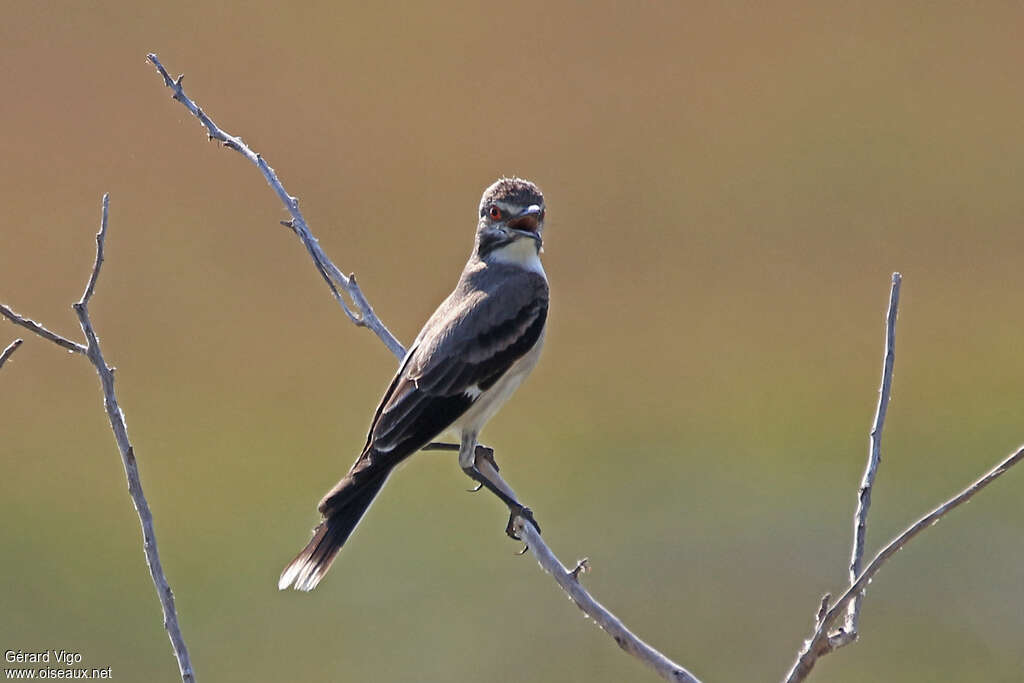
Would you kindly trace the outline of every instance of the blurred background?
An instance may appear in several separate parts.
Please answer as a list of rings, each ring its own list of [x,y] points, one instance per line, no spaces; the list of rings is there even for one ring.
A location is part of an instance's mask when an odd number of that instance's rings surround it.
[[[821,594],[843,589],[855,500],[877,394],[890,273],[904,273],[894,390],[869,528],[868,553],[1024,442],[1024,319],[1021,315],[1024,192],[1023,10],[1015,3],[758,3],[700,6],[671,3],[375,3],[7,3],[0,32],[0,194],[6,213],[0,246],[0,300],[66,335],[81,337],[69,304],[80,296],[93,256],[102,192],[111,192],[108,258],[91,308],[133,437],[164,560],[199,681],[617,681],[654,679],[586,619],[503,533],[507,513],[492,495],[472,495],[451,454],[421,454],[399,471],[314,594],[278,593],[278,571],[307,542],[318,499],[350,465],[396,362],[370,333],[350,326],[294,236],[277,222],[287,216],[254,167],[210,142],[144,59],[153,50],[221,127],[244,138],[276,168],[329,255],[358,279],[381,317],[406,344],[453,285],[470,249],[480,191],[504,173],[533,178],[547,194],[546,267],[554,293],[546,351],[539,369],[486,431],[507,479],[535,511],[549,543],[565,562],[591,557],[586,585],[640,635],[707,681],[779,680],[809,630]],[[27,341],[0,373],[0,649],[74,650],[121,681],[175,681],[177,676],[94,371],[86,362],[3,322],[0,347],[21,335]],[[1024,470],[1015,471],[901,552],[873,582],[863,611],[861,642],[821,661],[812,681],[1024,681]]]

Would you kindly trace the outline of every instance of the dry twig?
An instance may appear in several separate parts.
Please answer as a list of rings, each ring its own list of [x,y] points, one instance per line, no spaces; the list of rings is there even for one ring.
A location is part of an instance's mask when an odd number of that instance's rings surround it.
[[[351,321],[358,326],[366,327],[375,333],[390,351],[401,360],[406,350],[378,318],[356,282],[354,274],[344,275],[326,255],[309,229],[299,207],[299,200],[286,191],[273,168],[269,166],[262,156],[249,148],[240,137],[233,136],[220,129],[185,93],[182,86],[183,74],[176,79],[172,79],[155,54],[151,53],[146,57],[154,65],[168,87],[172,90],[173,98],[181,103],[197,118],[207,130],[209,139],[219,141],[225,146],[236,151],[256,166],[290,213],[292,219],[281,222],[299,237],[310,254],[317,269],[328,285],[337,301]],[[355,313],[338,290],[339,286],[350,296],[359,312]]]
[[[901,274],[893,272],[886,324],[885,347],[882,376],[875,416],[869,437],[869,457],[858,495],[858,503],[854,519],[854,540],[852,546],[849,579],[852,585],[861,573],[866,535],[867,517],[870,509],[872,488],[881,460],[881,439],[891,391],[895,349],[895,325],[897,320]],[[850,603],[844,627],[835,637],[836,648],[856,639],[860,610],[864,596],[862,592]]]
[[[681,665],[677,664],[632,633],[616,616],[591,596],[578,580],[578,575],[588,568],[587,560],[581,560],[572,571],[565,567],[552,552],[534,526],[517,517],[515,524],[516,532],[527,546],[543,569],[549,573],[580,609],[615,640],[619,647],[653,669],[665,680],[680,683],[700,683],[698,679]]]
[[[52,332],[33,320],[23,317],[4,304],[0,303],[0,314],[7,318],[15,324],[23,327],[31,331],[37,335],[54,343],[70,351],[85,354],[86,352],[86,347],[78,343]]]
[[[88,311],[88,304],[93,294],[104,258],[104,250],[108,221],[109,195],[105,194],[102,201],[101,227],[96,236],[97,251],[95,261],[81,299],[73,307],[88,344],[82,345],[55,334],[36,323],[16,314],[9,308],[0,304],[0,313],[15,323],[68,350],[84,354],[94,366],[100,378],[106,412],[120,452],[128,483],[129,492],[137,512],[142,530],[146,561],[163,610],[164,624],[169,636],[183,683],[192,683],[195,679],[187,648],[179,626],[172,592],[162,568],[150,509],[142,487],[137,463],[127,432],[126,423],[115,394],[113,369],[104,360]]]
[[[0,366],[1,368],[4,364],[23,342],[23,339],[17,338],[11,344],[6,347],[0,355]]]
[[[807,640],[785,681],[787,683],[796,683],[805,680],[818,658],[837,649],[830,639],[829,630],[847,608],[849,603],[860,594],[885,562],[921,532],[936,523],[949,512],[966,502],[1024,458],[1024,445],[954,497],[944,502],[912,525],[894,539],[879,552],[860,575],[822,616],[820,610],[812,637]]]
[[[881,438],[891,391],[894,357],[895,329],[902,276],[898,272],[893,274],[887,315],[882,377],[877,408],[871,431],[868,462],[858,494],[858,503],[854,519],[854,537],[852,548],[850,570],[850,586],[836,602],[829,607],[830,595],[826,595],[821,601],[815,620],[815,631],[810,639],[806,641],[786,679],[786,683],[797,683],[806,679],[819,658],[855,641],[858,637],[858,621],[865,590],[872,577],[888,559],[919,533],[956,507],[965,502],[1024,457],[1024,446],[955,497],[945,502],[906,530],[879,552],[866,569],[861,570],[866,532],[866,526],[873,485],[881,459]],[[831,630],[845,609],[844,625],[836,630]]]

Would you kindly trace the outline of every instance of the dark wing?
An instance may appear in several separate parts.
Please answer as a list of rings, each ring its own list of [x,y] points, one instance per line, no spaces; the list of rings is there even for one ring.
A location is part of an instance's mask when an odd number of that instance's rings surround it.
[[[374,465],[393,464],[419,449],[447,428],[470,407],[480,393],[487,390],[520,358],[530,350],[540,337],[546,320],[548,302],[547,283],[536,274],[521,271],[501,281],[501,286],[492,291],[461,289],[452,294],[425,325],[377,409],[363,454],[352,470]]]

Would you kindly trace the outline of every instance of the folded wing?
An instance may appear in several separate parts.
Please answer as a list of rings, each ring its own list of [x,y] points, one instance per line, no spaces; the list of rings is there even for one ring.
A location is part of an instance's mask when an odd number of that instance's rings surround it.
[[[503,286],[498,292],[478,291],[460,299],[458,307],[442,306],[424,329],[381,403],[370,430],[364,454],[374,460],[378,458],[399,459],[420,448],[448,427],[538,341],[546,320],[548,301],[546,283],[525,273],[520,287]]]

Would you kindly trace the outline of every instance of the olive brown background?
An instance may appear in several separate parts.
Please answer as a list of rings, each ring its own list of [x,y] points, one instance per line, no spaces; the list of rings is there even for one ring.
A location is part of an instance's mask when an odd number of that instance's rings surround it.
[[[112,193],[107,261],[92,308],[134,442],[185,635],[200,681],[621,681],[653,678],[594,627],[502,532],[507,516],[493,496],[463,493],[469,483],[450,455],[422,454],[398,471],[320,588],[308,595],[276,591],[277,572],[307,540],[319,496],[348,468],[395,362],[375,338],[346,321],[295,238],[277,223],[286,214],[253,167],[210,142],[144,59],[153,50],[217,122],[264,154],[296,196],[327,253],[354,272],[382,319],[406,342],[453,284],[469,250],[480,191],[503,173],[530,177],[544,189],[549,206],[545,261],[554,294],[546,350],[539,368],[485,433],[509,481],[534,509],[549,542],[565,561],[591,556],[587,586],[641,635],[708,681],[778,680],[810,627],[819,596],[844,584],[853,510],[879,378],[884,312],[891,271],[904,273],[894,392],[869,531],[869,552],[1024,441],[1024,320],[1021,315],[1024,191],[1024,11],[1017,3],[432,3],[16,3],[6,0],[0,30],[0,195],[5,213],[0,244],[0,300],[70,336],[80,336],[69,304],[80,295],[92,258],[102,192]],[[94,372],[87,363],[4,322],[0,346],[21,335],[27,340],[0,375],[0,649],[69,649],[123,681],[172,681],[177,677]],[[873,582],[864,607],[861,642],[821,662],[813,681],[1024,681],[1024,471],[1015,471],[899,554]]]

